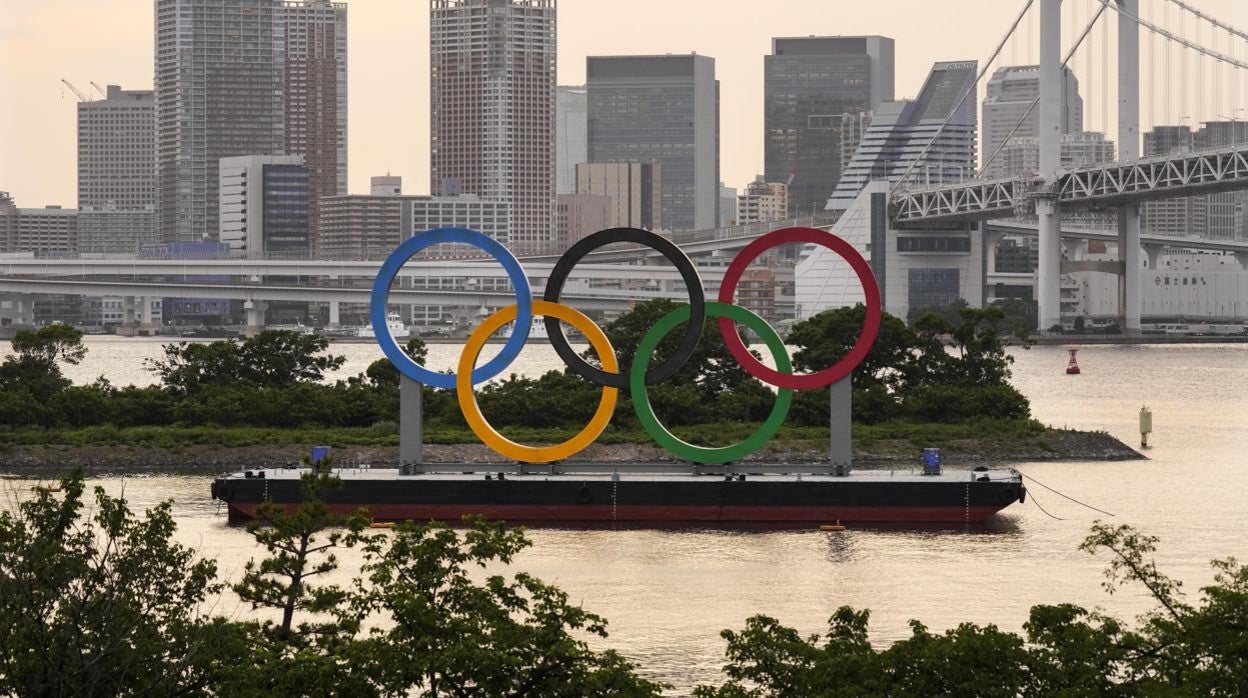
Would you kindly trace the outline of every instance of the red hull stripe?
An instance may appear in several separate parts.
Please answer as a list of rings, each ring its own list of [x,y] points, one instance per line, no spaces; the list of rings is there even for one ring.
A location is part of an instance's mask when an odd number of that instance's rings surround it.
[[[599,505],[468,505],[381,504],[357,505],[335,503],[329,506],[332,511],[343,515],[364,507],[374,519],[384,521],[419,520],[457,521],[466,515],[478,515],[490,520],[551,524],[584,522],[659,523],[702,522],[725,523],[787,523],[820,524],[836,521],[881,523],[904,522],[945,523],[982,522],[1004,507],[894,506],[795,507],[789,506],[744,506],[730,507],[708,506],[622,505],[616,507]],[[229,510],[231,519],[253,518],[256,505],[248,503],[230,503]]]

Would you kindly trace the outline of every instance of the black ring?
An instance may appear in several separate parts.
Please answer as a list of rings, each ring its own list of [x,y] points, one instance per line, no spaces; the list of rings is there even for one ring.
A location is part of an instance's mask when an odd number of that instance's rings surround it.
[[[690,317],[682,342],[674,354],[648,371],[645,377],[646,384],[653,384],[670,377],[693,355],[699,341],[706,315],[704,290],[696,268],[686,254],[668,239],[649,231],[635,228],[613,228],[596,232],[578,241],[559,258],[552,269],[545,288],[544,301],[557,302],[563,286],[574,266],[588,253],[600,247],[617,242],[627,242],[647,246],[660,253],[677,268],[689,292]],[[621,367],[621,373],[608,373],[589,364],[572,349],[565,336],[557,318],[546,317],[544,321],[551,344],[568,367],[582,377],[601,386],[628,389],[628,367]]]

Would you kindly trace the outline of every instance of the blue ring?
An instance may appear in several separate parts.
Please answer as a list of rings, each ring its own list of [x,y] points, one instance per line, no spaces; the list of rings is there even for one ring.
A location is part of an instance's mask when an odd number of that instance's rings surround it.
[[[502,244],[480,232],[465,228],[435,228],[415,235],[400,244],[387,258],[379,270],[372,288],[370,314],[376,340],[385,355],[401,373],[422,384],[445,389],[455,389],[456,375],[435,372],[418,364],[404,353],[390,333],[386,320],[388,298],[391,284],[402,266],[413,255],[431,245],[446,242],[467,244],[479,248],[496,259],[508,274],[517,296],[517,315],[513,332],[496,357],[473,370],[472,381],[474,385],[493,378],[505,370],[518,355],[527,341],[532,321],[532,294],[526,274],[515,256]]]

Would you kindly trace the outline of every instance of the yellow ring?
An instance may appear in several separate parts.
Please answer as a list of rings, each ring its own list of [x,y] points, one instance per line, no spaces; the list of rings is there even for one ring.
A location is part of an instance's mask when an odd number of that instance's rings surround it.
[[[514,304],[497,311],[485,319],[468,338],[459,362],[456,379],[456,387],[459,405],[469,427],[484,444],[499,454],[520,462],[545,463],[565,459],[577,453],[593,443],[606,427],[613,414],[617,402],[619,389],[605,386],[598,408],[589,423],[576,435],[564,442],[549,446],[535,447],[516,443],[502,436],[487,422],[478,405],[473,391],[471,377],[481,350],[490,336],[507,323],[515,320],[518,307]],[[557,303],[533,299],[532,312],[534,316],[554,317],[571,325],[586,337],[602,362],[602,369],[609,373],[619,372],[614,350],[605,334],[592,320],[574,308]]]

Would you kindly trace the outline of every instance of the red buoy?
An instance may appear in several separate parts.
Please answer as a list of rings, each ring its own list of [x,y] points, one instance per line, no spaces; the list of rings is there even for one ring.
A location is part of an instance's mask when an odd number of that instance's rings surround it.
[[[1067,375],[1077,375],[1081,373],[1081,370],[1077,362],[1076,355],[1079,349],[1075,347],[1068,347],[1068,351],[1070,355],[1066,371]]]

